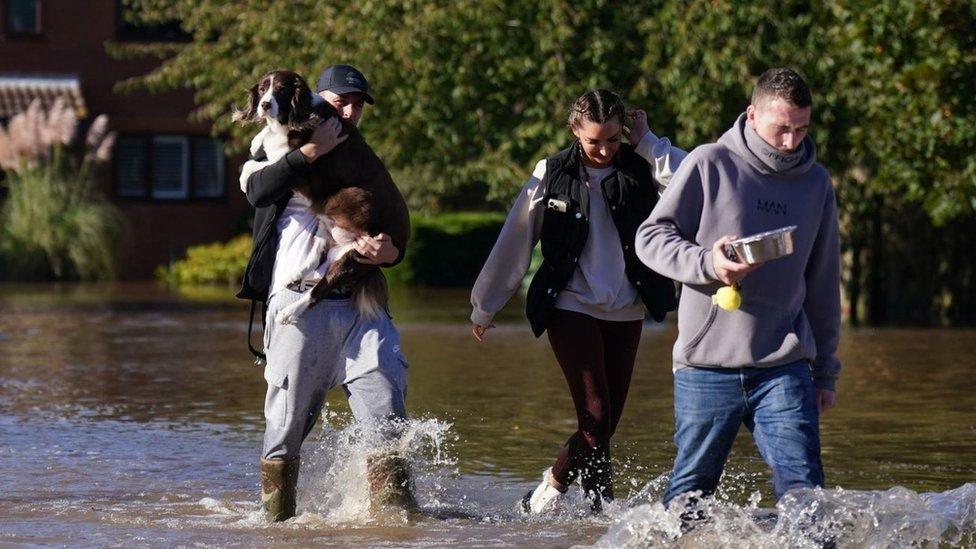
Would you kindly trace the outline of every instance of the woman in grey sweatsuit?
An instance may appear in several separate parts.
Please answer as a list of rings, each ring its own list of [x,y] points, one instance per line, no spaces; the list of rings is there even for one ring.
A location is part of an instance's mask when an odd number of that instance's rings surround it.
[[[296,492],[301,446],[318,419],[328,391],[342,384],[355,420],[380,425],[385,434],[393,435],[406,417],[407,370],[397,330],[387,314],[373,319],[360,315],[349,292],[334,291],[292,325],[277,321],[278,312],[299,300],[324,274],[324,265],[296,283],[291,278],[307,263],[310,254],[319,254],[314,242],[320,222],[306,199],[293,190],[306,180],[311,164],[346,139],[336,117],[316,129],[310,141],[271,164],[262,149],[252,151],[255,158],[245,164],[241,176],[242,190],[255,208],[255,244],[238,297],[268,302],[264,341],[267,360],[264,377],[268,384],[264,408],[266,423],[261,463],[262,503],[267,518],[272,521],[289,520],[297,511]],[[349,65],[334,65],[323,70],[316,89],[347,123],[358,125],[365,103],[373,104],[364,75]],[[367,456],[367,473],[373,499],[412,503],[405,459],[391,451]],[[398,263],[403,256],[386,235],[361,235],[356,247],[364,262],[380,265]]]
[[[595,90],[582,95],[573,105],[567,124],[577,140],[567,149],[539,162],[517,199],[473,289],[471,318],[475,337],[481,342],[494,316],[516,292],[528,268],[535,244],[541,240],[544,260],[531,285],[527,297],[527,314],[536,337],[545,331],[566,378],[577,411],[578,429],[561,449],[552,467],[544,472],[542,482],[521,501],[525,512],[540,513],[551,508],[577,476],[595,508],[613,496],[609,444],[624,407],[646,307],[657,321],[675,307],[674,283],[641,265],[632,248],[637,226],[645,219],[685,153],[649,131],[643,111],[629,112],[630,130],[624,128],[625,114],[622,98],[607,90]],[[632,144],[621,144],[624,132]]]

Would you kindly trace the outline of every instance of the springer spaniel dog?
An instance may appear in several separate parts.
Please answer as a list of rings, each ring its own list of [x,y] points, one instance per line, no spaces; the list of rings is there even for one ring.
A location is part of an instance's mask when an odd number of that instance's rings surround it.
[[[362,256],[354,250],[354,243],[360,235],[388,234],[402,256],[408,243],[410,227],[408,210],[404,199],[383,163],[362,137],[355,125],[342,121],[344,134],[349,136],[331,151],[315,160],[306,182],[294,189],[308,200],[320,220],[314,239],[319,253],[310,255],[309,261],[292,276],[291,282],[299,282],[312,273],[325,261],[328,265],[325,276],[297,302],[279,312],[276,321],[284,324],[295,323],[302,313],[334,290],[351,289],[360,313],[374,318],[388,310],[388,291],[385,278],[378,266],[361,263],[355,259]],[[244,123],[264,122],[265,126],[252,140],[250,148],[253,157],[263,148],[267,161],[248,161],[243,167],[240,181],[243,188],[251,174],[307,142],[317,125],[339,115],[334,107],[312,91],[301,76],[291,71],[277,70],[264,75],[249,91],[247,107],[234,113],[234,120]]]

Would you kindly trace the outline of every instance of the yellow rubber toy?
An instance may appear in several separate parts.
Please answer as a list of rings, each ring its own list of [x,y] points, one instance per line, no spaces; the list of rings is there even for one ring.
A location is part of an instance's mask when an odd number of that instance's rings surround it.
[[[719,289],[712,297],[712,302],[724,310],[729,311],[734,311],[740,308],[741,302],[741,295],[736,286],[726,286]]]

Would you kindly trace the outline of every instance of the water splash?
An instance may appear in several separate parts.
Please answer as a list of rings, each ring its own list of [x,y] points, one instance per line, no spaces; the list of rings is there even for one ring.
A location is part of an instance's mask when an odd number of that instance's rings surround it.
[[[680,517],[686,497],[676,498],[668,510],[659,501],[639,504],[616,518],[607,533],[595,545],[599,547],[644,547],[649,546],[682,547],[716,546],[736,548],[826,547],[909,547],[930,546],[969,547],[976,543],[976,483],[970,483],[942,493],[917,493],[900,486],[882,491],[857,491],[840,489],[806,489],[792,491],[782,498],[775,509],[760,509],[758,493],[751,498],[749,504],[741,507],[719,497],[701,500],[697,507],[708,519],[688,532]],[[657,492],[661,478],[652,481],[646,492]]]
[[[393,451],[408,460],[418,505],[434,508],[445,505],[445,495],[452,478],[457,477],[456,460],[450,446],[457,440],[451,423],[435,419],[396,420],[391,422],[369,423],[355,422],[341,414],[328,410],[324,413],[325,427],[316,446],[304,454],[297,499],[304,510],[296,519],[297,523],[404,523],[408,517],[406,511],[392,511],[378,514],[371,509],[367,473],[367,461],[369,457]],[[332,427],[345,423],[345,427]]]

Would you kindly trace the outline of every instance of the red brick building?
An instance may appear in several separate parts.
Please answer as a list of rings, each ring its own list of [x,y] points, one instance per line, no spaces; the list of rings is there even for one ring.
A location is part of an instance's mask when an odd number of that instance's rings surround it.
[[[191,92],[151,95],[142,93],[119,95],[112,90],[117,81],[149,72],[159,63],[155,59],[115,60],[106,53],[106,41],[182,40],[176,27],[136,27],[122,19],[121,0],[0,0],[0,119],[6,119],[22,109],[36,96],[47,102],[60,95],[70,99],[85,122],[100,114],[108,115],[111,128],[119,133],[110,178],[105,184],[107,193],[128,218],[130,230],[121,273],[123,279],[149,278],[157,266],[179,258],[189,245],[227,239],[244,230],[250,209],[236,183],[240,159],[225,158],[220,140],[210,137],[210,125],[191,123],[186,119],[193,106]]]

